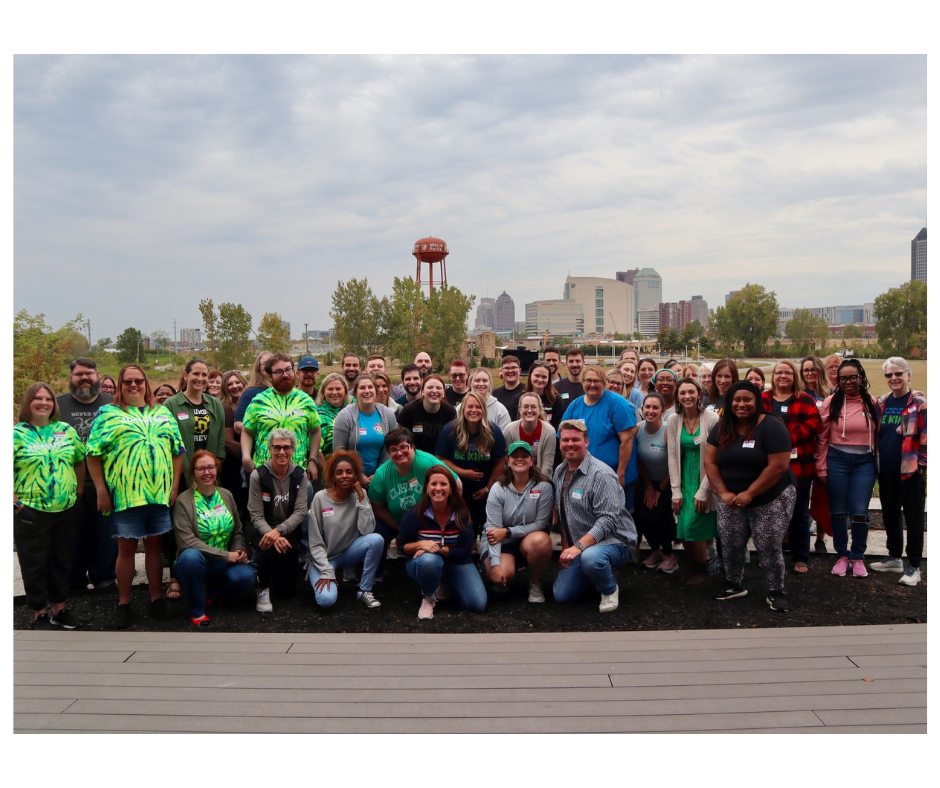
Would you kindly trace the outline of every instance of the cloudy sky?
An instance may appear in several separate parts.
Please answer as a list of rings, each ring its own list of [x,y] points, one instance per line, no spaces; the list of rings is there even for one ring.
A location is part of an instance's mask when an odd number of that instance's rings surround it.
[[[130,325],[147,332],[199,325],[198,300],[241,302],[257,321],[266,311],[279,311],[298,337],[303,326],[329,328],[330,296],[339,278],[366,277],[378,295],[389,293],[394,275],[414,275],[413,242],[429,233],[447,240],[449,282],[478,297],[509,292],[523,321],[525,301],[561,297],[566,274],[613,276],[616,270],[652,266],[663,276],[665,301],[702,294],[712,307],[748,280],[775,290],[781,305],[804,306],[865,302],[909,278],[910,241],[927,220],[927,60],[925,56],[743,57],[333,57],[91,57],[17,56],[14,61],[14,311],[44,312],[56,327],[79,311],[92,321],[92,339],[115,336]]]

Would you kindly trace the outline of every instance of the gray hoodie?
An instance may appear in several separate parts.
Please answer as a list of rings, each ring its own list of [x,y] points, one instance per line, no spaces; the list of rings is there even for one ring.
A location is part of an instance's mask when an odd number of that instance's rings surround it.
[[[488,557],[492,565],[500,565],[502,545],[517,545],[527,534],[540,530],[548,532],[551,526],[554,500],[554,488],[550,481],[535,482],[530,480],[522,492],[517,491],[511,483],[506,488],[499,482],[495,483],[488,494],[486,509],[487,518],[485,530],[511,528],[510,537],[492,545],[483,537],[480,541],[481,560]]]

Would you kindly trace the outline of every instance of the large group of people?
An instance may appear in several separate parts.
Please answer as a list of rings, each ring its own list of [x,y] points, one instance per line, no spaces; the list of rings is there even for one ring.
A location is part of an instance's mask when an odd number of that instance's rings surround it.
[[[683,544],[691,587],[724,572],[720,601],[743,597],[752,538],[772,610],[787,610],[785,549],[797,575],[810,570],[811,510],[818,520],[814,561],[825,550],[824,533],[831,532],[836,555],[832,575],[865,578],[870,496],[878,479],[890,554],[869,568],[899,574],[904,586],[921,583],[926,469],[926,400],[911,387],[911,365],[892,356],[882,365],[890,392],[875,400],[862,364],[853,359],[807,357],[741,373],[732,358],[703,365],[664,363],[627,349],[613,369],[587,364],[579,347],[562,353],[550,346],[527,371],[512,353],[503,357],[497,389],[489,370],[452,360],[447,382],[423,351],[401,370],[401,384],[394,383],[383,357],[343,356],[340,372],[320,376],[318,359],[262,352],[249,373],[213,370],[200,358],[189,359],[178,385],[153,389],[144,368],[132,363],[121,369],[109,395],[93,360],[79,357],[71,365],[67,392],[57,397],[49,384],[37,381],[25,392],[14,431],[14,539],[35,627],[73,629],[79,624],[65,604],[69,592],[118,586],[114,629],[133,625],[130,597],[139,540],[143,540],[150,615],[159,620],[171,615],[166,600],[185,596],[193,626],[209,626],[208,602],[254,590],[256,611],[269,614],[278,600],[295,596],[302,575],[320,608],[336,606],[340,581],[356,582],[356,602],[377,610],[390,558],[400,558],[420,600],[418,618],[432,619],[438,601],[449,598],[464,611],[483,612],[492,594],[508,594],[518,572],[527,571],[529,603],[545,603],[544,579],[553,559],[553,530],[562,543],[551,595],[561,605],[595,594],[602,614],[619,607],[618,569],[631,561],[671,576],[680,568],[675,546]],[[651,551],[640,563],[637,546],[644,537]]]

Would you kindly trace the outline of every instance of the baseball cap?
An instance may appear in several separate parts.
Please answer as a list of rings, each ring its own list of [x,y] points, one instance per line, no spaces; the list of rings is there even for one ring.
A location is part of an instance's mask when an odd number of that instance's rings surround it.
[[[304,356],[300,358],[298,365],[298,370],[306,369],[307,368],[311,368],[319,370],[319,364],[316,358],[312,356]]]
[[[533,450],[531,445],[527,442],[519,440],[512,443],[509,447],[507,452],[507,456],[512,454],[515,450],[520,448],[525,450],[531,455],[533,455]]]

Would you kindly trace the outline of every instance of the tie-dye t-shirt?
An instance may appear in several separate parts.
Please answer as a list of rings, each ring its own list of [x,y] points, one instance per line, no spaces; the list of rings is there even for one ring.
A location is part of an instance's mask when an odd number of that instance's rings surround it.
[[[64,422],[59,421],[43,426],[36,426],[22,421],[14,427],[13,445],[14,490],[19,500],[26,506],[44,512],[62,512],[73,506],[77,499],[77,482],[74,466],[85,458],[85,449],[76,430]]]
[[[268,437],[273,430],[280,428],[287,429],[294,433],[297,442],[292,461],[301,467],[306,468],[309,457],[310,431],[320,428],[320,417],[314,401],[304,392],[295,388],[286,395],[281,395],[272,387],[253,398],[244,415],[243,426],[254,435],[253,462],[257,468],[270,458]]]
[[[197,490],[193,491],[197,521],[198,533],[201,540],[210,547],[227,551],[234,527],[234,521],[231,513],[225,504],[218,490],[215,489],[212,496],[208,499]]]

